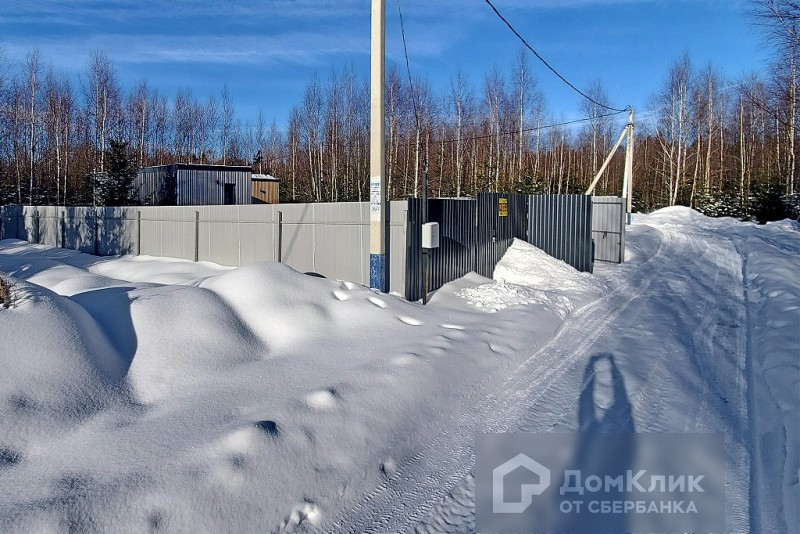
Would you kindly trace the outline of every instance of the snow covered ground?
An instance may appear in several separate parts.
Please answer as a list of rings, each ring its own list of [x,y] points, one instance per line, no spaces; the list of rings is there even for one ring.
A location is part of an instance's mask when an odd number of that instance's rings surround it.
[[[236,268],[148,257],[101,258],[9,240],[0,242],[0,267],[16,284],[18,305],[0,314],[0,531],[220,532],[314,530],[336,532],[471,531],[474,524],[472,465],[476,431],[550,431],[723,432],[727,437],[728,532],[800,532],[800,274],[800,230],[788,222],[759,227],[727,219],[713,220],[681,207],[636,217],[628,235],[628,263],[598,266],[595,275],[582,274],[518,241],[497,267],[494,281],[471,274],[440,289],[426,307],[350,283],[305,276],[279,263]],[[579,408],[587,397],[594,408],[591,417]]]

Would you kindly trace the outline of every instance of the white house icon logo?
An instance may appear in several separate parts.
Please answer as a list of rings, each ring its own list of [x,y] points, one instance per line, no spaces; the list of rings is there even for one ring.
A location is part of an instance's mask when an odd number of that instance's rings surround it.
[[[522,513],[532,504],[534,496],[540,495],[550,486],[550,470],[536,461],[521,453],[493,470],[493,513]],[[506,476],[520,467],[524,468],[539,477],[539,482],[535,484],[521,484],[520,502],[506,502],[504,498],[504,480]]]

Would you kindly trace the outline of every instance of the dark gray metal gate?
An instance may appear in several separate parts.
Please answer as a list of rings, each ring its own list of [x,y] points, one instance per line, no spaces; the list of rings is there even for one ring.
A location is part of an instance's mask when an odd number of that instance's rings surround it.
[[[492,278],[494,269],[515,238],[526,240],[552,256],[566,262],[581,271],[591,272],[593,267],[592,218],[592,197],[583,195],[529,195],[494,193],[480,193],[477,200],[433,199],[428,201],[428,221],[440,224],[440,248],[430,251],[430,272],[429,289],[434,290],[472,271]],[[406,298],[415,302],[423,296],[423,252],[421,246],[422,200],[411,198],[408,204],[406,282]]]
[[[567,263],[582,272],[593,272],[592,215],[592,197],[585,195],[557,195],[530,195],[528,241],[548,254]]]
[[[494,268],[510,246],[514,238],[527,240],[528,228],[528,195],[497,193],[479,193],[477,203],[478,208],[477,231],[477,253],[475,271],[484,276],[493,277]]]

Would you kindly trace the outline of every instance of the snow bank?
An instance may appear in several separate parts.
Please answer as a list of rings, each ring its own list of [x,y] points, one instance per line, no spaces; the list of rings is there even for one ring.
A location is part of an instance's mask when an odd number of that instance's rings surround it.
[[[4,430],[0,434],[0,448],[11,435],[21,431],[23,439],[30,439],[30,435],[38,435],[46,426],[67,427],[103,408],[115,395],[113,390],[127,369],[127,364],[86,311],[81,306],[42,287],[11,279],[17,296],[17,305],[11,309],[0,309],[0,419]],[[28,420],[37,421],[33,427],[22,424]]]
[[[580,291],[597,288],[598,282],[588,273],[581,273],[568,264],[547,254],[533,245],[516,238],[508,250],[495,267],[493,278],[502,282],[536,288],[542,291],[563,290],[573,290]]]
[[[0,244],[0,270],[12,273],[21,290],[21,305],[0,312],[0,426],[0,530],[7,531],[243,531],[304,529],[331,518],[344,503],[386,480],[402,461],[416,454],[422,436],[435,436],[443,425],[468,408],[475,384],[499,379],[557,331],[560,317],[543,306],[507,311],[504,329],[486,323],[484,313],[453,297],[425,307],[348,282],[305,276],[282,264],[268,263],[233,270],[155,258],[98,258],[77,252],[7,241]],[[507,328],[519,332],[510,339]]]
[[[552,293],[514,284],[508,284],[501,280],[497,282],[463,289],[457,294],[476,307],[491,312],[495,312],[511,306],[538,304],[555,310],[559,317],[564,318],[572,309],[569,299],[560,295],[553,295]]]
[[[218,275],[235,269],[208,262],[194,262],[180,259],[145,256],[125,256],[97,257],[72,250],[31,244],[15,239],[0,240],[0,253],[3,257],[2,269],[10,275],[51,289],[63,295],[70,295],[93,289],[116,286],[123,282],[130,282],[165,285],[187,284],[205,277]]]
[[[604,289],[604,285],[590,274],[580,272],[564,262],[552,257],[536,247],[516,238],[495,268],[493,277],[495,281],[461,289],[456,294],[474,306],[485,311],[494,312],[513,306],[534,304],[543,306],[563,319],[576,308],[599,296]]]

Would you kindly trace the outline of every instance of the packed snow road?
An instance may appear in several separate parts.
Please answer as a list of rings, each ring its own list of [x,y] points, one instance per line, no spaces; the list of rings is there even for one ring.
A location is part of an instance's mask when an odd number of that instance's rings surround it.
[[[0,242],[0,268],[17,283],[18,305],[0,315],[0,531],[190,531],[468,532],[474,530],[473,469],[475,432],[720,432],[726,436],[726,532],[798,532],[800,411],[800,232],[791,222],[759,227],[728,220],[711,220],[679,207],[636,219],[628,234],[628,262],[621,266],[599,266],[594,276],[580,274],[523,243],[516,243],[498,266],[494,281],[471,275],[440,289],[426,308],[349,283],[310,278],[277,264],[236,269],[151,258],[99,258],[12,241]]]
[[[474,532],[474,435],[479,432],[588,432],[723,433],[726,438],[726,532],[798,532],[798,448],[797,409],[800,405],[800,290],[797,270],[800,238],[796,230],[760,229],[706,219],[678,210],[665,210],[631,229],[633,260],[624,266],[600,268],[598,273],[614,290],[569,317],[551,342],[532,354],[503,383],[486,388],[485,396],[440,433],[406,465],[333,524],[328,531],[374,532],[397,531],[434,532]],[[762,274],[746,274],[753,253],[774,272],[772,291],[758,295],[766,315],[754,328],[753,284]],[[758,364],[765,356],[774,360],[776,384],[770,387]],[[763,419],[771,422],[761,429]]]

